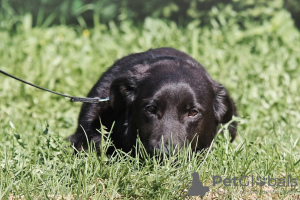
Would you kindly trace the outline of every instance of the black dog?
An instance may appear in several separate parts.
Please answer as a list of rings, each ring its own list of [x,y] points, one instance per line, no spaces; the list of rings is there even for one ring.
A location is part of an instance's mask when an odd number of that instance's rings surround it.
[[[142,53],[132,54],[116,61],[114,65],[105,72],[100,79],[89,92],[88,97],[97,97],[104,98],[109,96],[110,100],[109,103],[105,102],[94,104],[83,103],[79,117],[78,127],[74,135],[69,138],[77,150],[87,149],[88,146],[87,141],[94,143],[98,154],[100,153],[101,134],[96,130],[100,128],[100,118],[102,124],[110,130],[111,126],[115,122],[111,136],[112,141],[116,148],[122,149],[123,151],[128,152],[135,146],[138,133],[148,153],[152,154],[154,150],[162,152],[169,153],[170,142],[174,146],[179,148],[183,146],[186,142],[190,142],[192,148],[197,150],[207,148],[211,143],[217,132],[217,125],[226,123],[231,120],[233,115],[237,115],[235,106],[226,89],[221,85],[212,79],[203,67],[196,61],[187,54],[171,48],[161,48],[157,49],[152,49]],[[237,123],[233,122],[230,126],[229,130],[233,141],[234,137],[235,139]]]

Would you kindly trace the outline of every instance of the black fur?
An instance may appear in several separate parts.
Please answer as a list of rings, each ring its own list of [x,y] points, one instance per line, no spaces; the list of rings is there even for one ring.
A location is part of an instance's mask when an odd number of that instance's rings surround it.
[[[236,108],[226,89],[221,85],[212,79],[203,67],[196,61],[187,54],[171,48],[160,48],[158,49],[152,49],[142,53],[132,54],[119,60],[106,72],[102,76],[89,93],[87,97],[97,97],[104,98],[108,96],[111,97],[109,103],[103,102],[96,104],[83,103],[79,117],[78,127],[74,135],[70,136],[70,140],[77,150],[87,149],[88,145],[84,131],[86,132],[88,141],[94,143],[98,154],[100,154],[100,147],[101,135],[97,130],[100,126],[100,118],[102,124],[109,129],[115,121],[111,137],[115,147],[127,152],[131,150],[136,143],[137,133],[149,153],[152,154],[154,150],[163,151],[167,153],[170,140],[173,146],[182,147],[185,142],[190,142],[193,149],[203,149],[209,147],[217,132],[218,125],[226,123],[231,120],[233,115],[237,116]],[[230,128],[232,140],[235,139],[237,123],[233,122]],[[163,137],[164,149],[161,147]],[[112,150],[107,153],[112,153]]]

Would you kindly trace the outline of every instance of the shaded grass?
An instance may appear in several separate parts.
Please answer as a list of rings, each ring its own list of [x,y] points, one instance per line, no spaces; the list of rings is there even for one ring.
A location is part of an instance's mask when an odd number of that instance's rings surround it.
[[[177,156],[178,164],[175,168],[171,159],[161,164],[151,158],[142,163],[138,158],[133,158],[120,152],[110,158],[98,157],[93,153],[83,154],[77,157],[73,155],[73,150],[65,139],[75,131],[80,103],[69,103],[66,99],[30,88],[4,76],[0,75],[0,141],[0,164],[1,168],[0,187],[0,198],[6,199],[10,196],[29,199],[35,198],[41,199],[65,197],[71,199],[75,198],[110,199],[114,198],[165,199],[182,199],[191,183],[191,173],[197,171],[203,184],[210,187],[210,193],[205,197],[244,198],[293,198],[287,194],[291,187],[272,187],[272,192],[266,193],[266,188],[258,186],[250,187],[227,187],[220,184],[212,186],[212,175],[218,175],[223,177],[260,176],[285,177],[289,175],[300,180],[299,161],[300,98],[297,90],[300,86],[299,74],[300,52],[300,34],[294,27],[292,21],[287,13],[281,12],[263,26],[255,26],[243,31],[234,26],[211,29],[206,28],[200,29],[193,22],[184,29],[180,29],[173,23],[166,23],[148,18],[141,29],[135,28],[127,21],[116,27],[112,22],[108,28],[100,25],[96,28],[89,30],[76,29],[63,26],[48,28],[24,29],[12,36],[7,32],[0,32],[0,51],[1,59],[0,68],[19,77],[56,91],[78,96],[84,96],[101,75],[116,59],[131,53],[163,46],[170,46],[186,52],[194,57],[204,66],[214,79],[219,81],[227,87],[236,103],[241,117],[237,139],[231,144],[226,135],[218,134],[211,150],[203,162],[198,155],[183,151]],[[185,191],[182,190],[182,177],[186,184]],[[294,192],[299,195],[299,187]]]

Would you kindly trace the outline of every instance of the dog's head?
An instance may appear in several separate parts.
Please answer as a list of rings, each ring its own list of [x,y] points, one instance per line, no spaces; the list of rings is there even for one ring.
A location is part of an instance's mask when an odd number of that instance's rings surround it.
[[[171,147],[181,147],[190,142],[192,149],[202,149],[209,146],[216,134],[218,124],[222,123],[226,123],[230,121],[234,112],[234,105],[225,88],[211,79],[205,69],[199,64],[193,61],[185,59],[173,57],[158,58],[155,62],[150,62],[136,65],[129,75],[117,79],[111,84],[110,99],[111,106],[117,111],[127,113],[128,126],[133,130],[137,132],[146,149],[151,154],[154,150],[163,151],[168,154]]]

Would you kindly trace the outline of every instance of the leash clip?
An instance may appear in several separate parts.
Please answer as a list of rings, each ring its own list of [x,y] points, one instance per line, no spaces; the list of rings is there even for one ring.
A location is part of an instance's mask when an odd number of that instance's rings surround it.
[[[107,97],[103,99],[96,97],[92,98],[88,98],[87,96],[87,98],[79,97],[74,97],[69,100],[72,102],[79,102],[92,103],[96,103],[109,101],[109,97]]]

